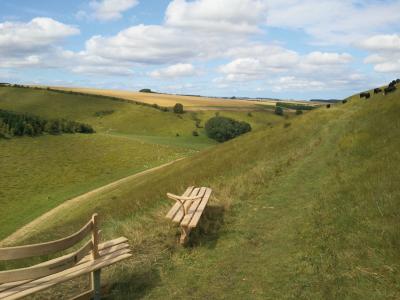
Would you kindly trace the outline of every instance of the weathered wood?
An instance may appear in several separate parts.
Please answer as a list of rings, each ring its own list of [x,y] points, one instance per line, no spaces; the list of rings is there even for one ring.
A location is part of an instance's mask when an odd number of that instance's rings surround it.
[[[188,226],[198,207],[202,200],[207,189],[208,188],[202,187],[201,186],[198,196],[200,197],[193,201],[192,203],[180,224],[182,226]]]
[[[20,286],[8,290],[0,294],[0,299],[11,300],[18,299],[40,291],[48,288],[55,285],[69,280],[82,275],[102,268],[115,263],[132,256],[129,249],[124,249],[99,258],[94,261],[89,261],[83,264],[78,265],[74,267],[52,275],[46,277],[40,278],[36,280]]]
[[[101,269],[97,269],[92,272],[93,276],[93,282],[94,300],[100,300],[101,298]]]
[[[90,290],[86,291],[76,296],[75,296],[71,299],[69,300],[88,300],[92,299],[93,294],[93,290]]]
[[[99,252],[100,256],[104,256],[120,250],[129,248],[129,243],[128,245],[127,240],[125,237],[121,237],[116,239],[99,244]],[[0,285],[0,292],[4,291],[11,288],[24,284],[28,282],[33,281],[33,279],[29,280],[5,283]],[[87,255],[78,262],[77,265],[87,262],[91,260],[92,260],[92,254],[90,253]],[[52,261],[49,261],[35,265],[36,266],[41,266]],[[66,255],[59,258],[56,258],[55,260],[63,258],[68,256],[70,255]]]
[[[91,289],[74,298],[77,299],[86,299],[92,295],[95,300],[99,300],[101,296],[101,283],[100,278],[101,268],[130,257],[131,255],[127,239],[123,237],[100,244],[99,239],[100,232],[98,228],[98,215],[94,214],[89,222],[76,233],[66,238],[55,241],[40,244],[0,249],[1,259],[5,260],[23,258],[48,254],[67,249],[81,241],[92,231],[91,239],[75,252],[29,267],[20,269],[0,271],[0,299],[18,299],[48,288],[54,285],[85,274],[92,274]]]
[[[75,252],[67,255],[44,263],[38,266],[29,267],[6,271],[0,271],[0,282],[4,283],[11,282],[20,281],[30,279],[34,279],[47,276],[64,270],[72,267],[78,263],[84,256],[92,250],[93,246],[91,240],[85,244],[85,245]]]
[[[174,217],[181,207],[181,204],[178,202],[176,202],[169,211],[166,216],[166,218],[171,219],[175,218]],[[188,187],[184,193],[183,192],[182,196],[186,197],[190,195],[194,188],[193,186],[189,187]]]
[[[46,255],[65,250],[69,248],[83,240],[92,230],[92,221],[89,221],[86,225],[82,227],[79,231],[65,238],[45,243],[23,246],[3,248],[0,248],[0,260],[10,260],[26,258],[36,256]]]
[[[200,219],[201,215],[202,215],[210,197],[212,190],[209,188],[208,188],[201,202],[193,216],[189,224],[190,229],[191,228],[195,228],[197,225]]]
[[[193,188],[191,187],[186,190],[185,195],[179,196],[168,193],[167,192],[167,196],[171,199],[175,200],[176,202],[169,212],[166,217],[170,219],[174,222],[180,224],[181,233],[180,242],[182,244],[186,243],[188,239],[191,230],[196,227],[205,208],[212,192],[210,188],[203,187],[199,188]],[[192,189],[188,196],[187,191],[191,189]]]
[[[181,209],[178,211],[173,219],[173,222],[176,223],[180,223],[182,220],[184,216],[184,211],[188,211],[187,210],[190,206],[191,205],[191,201],[186,201],[184,204],[184,209],[185,210]],[[189,196],[190,197],[194,197],[198,195],[200,191],[200,188],[195,188]]]

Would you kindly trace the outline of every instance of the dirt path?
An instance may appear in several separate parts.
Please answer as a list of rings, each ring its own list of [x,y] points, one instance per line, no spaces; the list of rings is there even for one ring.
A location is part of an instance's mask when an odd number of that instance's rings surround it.
[[[34,231],[37,226],[46,222],[50,218],[54,215],[61,211],[66,210],[72,205],[85,200],[96,194],[104,192],[114,188],[123,183],[135,178],[140,177],[144,175],[155,171],[168,166],[185,158],[180,158],[173,161],[164,164],[129,176],[118,180],[103,186],[71,199],[67,200],[58,206],[45,213],[39,217],[17,230],[12,234],[0,242],[0,246],[13,244],[22,239],[28,234],[33,231]]]

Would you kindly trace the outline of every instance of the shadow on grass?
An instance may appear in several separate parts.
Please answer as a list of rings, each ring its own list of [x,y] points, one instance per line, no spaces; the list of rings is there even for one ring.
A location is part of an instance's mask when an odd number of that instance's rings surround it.
[[[140,299],[150,292],[149,291],[159,285],[161,281],[158,268],[150,268],[152,269],[135,272],[126,272],[120,280],[116,283],[108,287],[110,292],[106,294],[108,295],[103,295],[102,299],[108,299],[106,300],[117,299]]]
[[[220,236],[220,230],[224,222],[224,217],[225,209],[220,206],[207,206],[204,212],[196,229],[191,232],[187,246],[187,247],[191,247],[204,246],[210,248],[215,248],[217,242]]]

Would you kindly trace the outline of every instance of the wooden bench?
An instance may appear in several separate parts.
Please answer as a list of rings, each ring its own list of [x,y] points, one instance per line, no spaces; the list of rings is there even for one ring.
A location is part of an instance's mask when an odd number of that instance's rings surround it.
[[[166,218],[171,219],[174,223],[178,223],[180,225],[181,231],[180,243],[184,245],[187,241],[191,230],[196,227],[203,213],[212,192],[211,188],[202,187],[200,188],[188,187],[184,193],[180,196],[175,195],[167,192],[167,197],[175,201],[175,203],[169,211],[166,216]]]
[[[89,290],[73,298],[74,299],[100,299],[100,273],[102,268],[131,257],[130,249],[126,238],[122,237],[99,244],[98,215],[94,214],[91,220],[77,232],[65,238],[49,242],[38,244],[15,247],[4,248],[0,248],[0,261],[4,261],[20,259],[51,254],[68,249],[82,241],[87,237],[92,237],[79,248],[79,249],[71,253],[29,267],[4,271],[0,271],[0,299],[18,299],[49,288],[55,285],[85,274],[91,274],[91,282]]]

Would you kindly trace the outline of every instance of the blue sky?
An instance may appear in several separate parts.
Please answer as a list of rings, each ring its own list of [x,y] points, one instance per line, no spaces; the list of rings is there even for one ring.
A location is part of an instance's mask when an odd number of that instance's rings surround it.
[[[176,0],[170,1],[140,0],[38,1],[18,0],[10,1],[0,0],[0,82],[91,87],[135,90],[147,88],[163,92],[220,96],[240,96],[302,99],[319,98],[341,98],[361,90],[384,84],[400,75],[400,1],[354,0]]]

